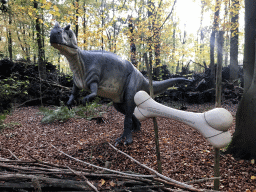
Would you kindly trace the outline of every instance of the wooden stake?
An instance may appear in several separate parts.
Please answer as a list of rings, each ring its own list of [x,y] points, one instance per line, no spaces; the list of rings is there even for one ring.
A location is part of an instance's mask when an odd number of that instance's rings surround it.
[[[221,107],[221,96],[222,88],[221,84],[222,80],[222,69],[223,51],[223,41],[224,43],[223,37],[224,33],[223,31],[219,31],[218,36],[218,40],[217,38],[218,44],[218,60],[216,76],[216,94],[215,103],[215,107]],[[219,167],[220,163],[220,149],[216,148],[215,147],[214,162],[214,177],[219,177],[220,175]],[[219,179],[215,179],[214,182],[214,190],[219,190],[220,181]]]
[[[220,149],[216,148],[215,148],[214,163],[214,177],[216,177],[219,179],[215,179],[214,182],[214,190],[219,190],[220,180],[219,181],[220,173],[219,169],[220,161]]]
[[[156,153],[157,158],[157,162],[158,172],[161,173],[162,173],[162,166],[160,152],[159,142],[158,131],[158,127],[156,117],[151,118],[153,119],[154,128],[155,136]],[[147,53],[144,53],[144,58],[146,65],[149,79],[150,91],[150,95],[153,99],[154,97],[153,89],[152,78],[152,65],[153,64],[149,65],[148,60]],[[151,61],[150,63],[152,63]]]

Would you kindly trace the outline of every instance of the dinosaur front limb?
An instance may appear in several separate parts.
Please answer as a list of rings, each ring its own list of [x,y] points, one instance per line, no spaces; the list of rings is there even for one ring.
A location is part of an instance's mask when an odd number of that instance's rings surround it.
[[[85,97],[84,96],[82,103],[83,101],[83,105],[85,105],[90,102],[97,96],[98,88],[98,83],[96,82],[92,82],[94,83],[91,83],[89,87],[90,87],[90,89],[91,93]]]
[[[79,93],[79,89],[75,84],[74,82],[72,90],[72,94],[71,94],[67,103],[68,108],[71,109],[72,107],[73,104],[74,106],[74,100],[76,100]]]

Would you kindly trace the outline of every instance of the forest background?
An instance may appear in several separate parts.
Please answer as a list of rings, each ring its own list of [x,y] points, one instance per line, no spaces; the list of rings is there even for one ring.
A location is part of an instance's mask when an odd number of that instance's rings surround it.
[[[172,74],[181,71],[182,66],[190,64],[190,70],[197,72],[203,72],[204,68],[204,62],[207,66],[218,61],[216,56],[212,62],[210,52],[217,54],[217,49],[210,51],[212,44],[216,47],[215,40],[211,40],[216,31],[224,31],[224,47],[223,66],[226,66],[233,62],[230,49],[232,38],[238,39],[235,44],[237,51],[235,59],[235,64],[242,64],[242,59],[244,40],[244,27],[243,23],[244,13],[244,2],[236,0],[213,1],[211,0],[168,0],[143,0],[131,1],[123,0],[119,1],[115,0],[56,0],[52,1],[42,0],[22,0],[10,1],[2,0],[1,10],[0,15],[0,59],[8,57],[13,60],[21,59],[39,64],[39,70],[46,70],[43,65],[44,61],[51,62],[56,65],[62,72],[70,73],[69,67],[63,56],[59,55],[58,51],[51,47],[49,41],[49,32],[57,20],[63,27],[68,24],[71,24],[72,28],[76,33],[79,47],[85,50],[103,50],[113,52],[135,64],[139,70],[145,70],[146,66],[144,62],[143,55],[153,49],[152,60],[154,66],[166,65]]]

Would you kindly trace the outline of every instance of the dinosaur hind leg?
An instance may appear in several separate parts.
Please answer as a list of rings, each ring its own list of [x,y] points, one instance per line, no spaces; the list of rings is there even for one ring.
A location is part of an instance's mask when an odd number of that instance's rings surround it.
[[[116,145],[120,143],[121,143],[122,140],[125,139],[124,145],[131,144],[132,142],[132,131],[136,131],[140,129],[140,123],[139,121],[133,114],[135,107],[135,103],[128,102],[120,104],[114,103],[114,106],[117,110],[125,115],[124,126],[124,130],[122,136],[116,140]]]
[[[137,132],[140,131],[141,125],[140,121],[138,120],[134,114],[132,114],[132,124],[133,122],[132,130],[133,132]],[[125,115],[126,115],[125,112],[125,108],[124,104],[116,103],[114,103],[114,106],[117,111]]]

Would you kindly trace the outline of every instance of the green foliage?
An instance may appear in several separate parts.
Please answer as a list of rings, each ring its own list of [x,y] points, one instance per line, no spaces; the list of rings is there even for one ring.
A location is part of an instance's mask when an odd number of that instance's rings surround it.
[[[43,123],[51,123],[55,121],[63,122],[71,118],[75,118],[73,117],[80,118],[85,118],[89,120],[97,116],[101,116],[104,112],[100,110],[100,108],[102,105],[97,103],[98,101],[98,99],[95,100],[95,101],[85,106],[80,105],[71,109],[68,109],[68,107],[63,105],[54,109],[50,109],[46,107],[40,107],[39,109],[42,115],[43,114],[44,115],[43,119],[40,121]]]
[[[4,114],[0,114],[0,128],[1,130],[4,126],[4,121],[6,117],[6,115]]]
[[[0,81],[0,88],[1,86],[0,93],[0,98],[4,98],[6,100],[10,99],[11,100],[16,97],[20,97],[24,96],[28,94],[27,92],[28,84],[29,86],[29,82],[28,80],[24,81],[20,81],[15,75],[16,74],[12,74],[11,77],[10,77],[6,79],[2,79],[4,80]]]
[[[43,119],[40,121],[43,123],[51,123],[55,121],[63,122],[75,116],[75,114],[73,110],[69,110],[67,106],[61,106],[56,109],[50,109],[45,107],[41,107],[39,108],[40,112],[44,115]]]
[[[18,80],[18,77],[17,79],[16,74],[12,74],[11,77],[9,77],[5,79],[0,80],[0,88],[1,86],[0,93],[0,101],[1,99],[0,107],[0,111],[3,112],[3,109],[10,109],[11,107],[11,103],[15,103],[15,98],[19,98],[20,99],[25,98],[28,94],[27,90],[29,85],[29,81],[28,80],[24,81]]]
[[[11,129],[18,125],[20,125],[20,124],[15,122],[7,123],[8,124],[4,123],[4,121],[6,118],[6,114],[0,114],[0,130],[5,129]]]
[[[99,99],[98,97],[97,97],[94,102],[91,103],[86,105],[87,106],[83,106],[81,105],[73,109],[74,110],[76,115],[80,117],[85,118],[89,120],[90,120],[95,117],[97,116],[101,116],[104,112],[100,111],[100,107],[103,105],[99,104],[98,105]]]

